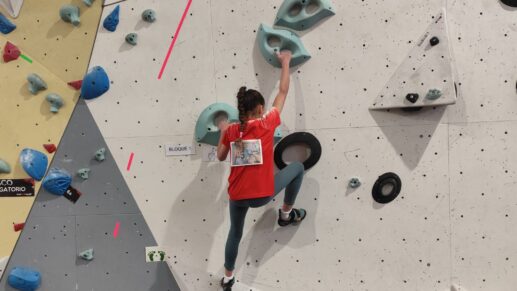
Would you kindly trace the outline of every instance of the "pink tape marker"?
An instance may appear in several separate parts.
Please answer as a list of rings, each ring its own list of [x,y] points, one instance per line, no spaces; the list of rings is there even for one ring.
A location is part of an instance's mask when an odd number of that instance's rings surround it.
[[[134,153],[132,152],[130,155],[130,156],[127,166],[127,171],[129,171],[131,167],[132,162],[134,157]]]
[[[115,227],[113,231],[113,234],[114,238],[117,238],[119,232],[120,222],[117,221]]]
[[[184,21],[192,2],[192,0],[189,0],[185,9],[183,13],[182,17],[174,35],[166,56],[159,73],[158,77],[159,81],[161,79],[166,66],[171,54],[180,31]]]

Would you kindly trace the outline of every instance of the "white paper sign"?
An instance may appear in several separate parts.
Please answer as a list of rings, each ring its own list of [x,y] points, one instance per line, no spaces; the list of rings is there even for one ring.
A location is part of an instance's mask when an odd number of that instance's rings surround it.
[[[180,144],[172,144],[168,145],[165,145],[166,155],[167,156],[175,156],[194,155],[195,153],[195,149],[192,145]]]
[[[164,247],[154,246],[152,247],[146,247],[146,262],[159,262],[168,260],[167,253]]]

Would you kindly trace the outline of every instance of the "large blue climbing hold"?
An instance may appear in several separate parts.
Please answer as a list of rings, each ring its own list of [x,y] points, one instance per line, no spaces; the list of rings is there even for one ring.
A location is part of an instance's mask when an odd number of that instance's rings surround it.
[[[103,27],[109,31],[114,32],[116,29],[119,22],[120,7],[118,4],[113,11],[106,17],[103,23]]]
[[[92,67],[83,79],[81,90],[81,94],[82,98],[87,99],[87,100],[96,98],[100,96],[109,90],[110,86],[110,82],[109,78],[107,74],[103,68],[99,66]]]
[[[30,268],[24,267],[14,267],[10,272],[8,278],[8,284],[13,288],[23,291],[33,291],[39,288],[41,281],[41,276],[40,272]]]
[[[20,162],[23,168],[28,175],[39,182],[45,174],[48,164],[48,160],[47,156],[43,153],[39,151],[32,149],[27,148],[23,149],[20,155]]]
[[[66,170],[62,169],[55,168],[51,168],[42,183],[43,188],[52,194],[60,196],[64,194],[70,185],[72,181],[72,177]]]
[[[9,21],[4,15],[0,13],[0,32],[2,32],[4,34],[8,34],[14,30],[15,28],[16,30],[16,25]]]

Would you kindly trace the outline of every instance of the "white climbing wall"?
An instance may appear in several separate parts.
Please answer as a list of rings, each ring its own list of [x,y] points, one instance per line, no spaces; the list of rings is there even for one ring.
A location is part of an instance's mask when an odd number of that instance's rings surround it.
[[[517,10],[505,7],[496,0],[371,1],[334,1],[335,15],[300,36],[312,57],[306,64],[292,69],[291,88],[283,118],[284,132],[309,131],[321,141],[323,152],[320,162],[307,173],[298,202],[310,215],[300,227],[278,229],[276,222],[276,204],[249,212],[236,269],[240,290],[447,290],[454,284],[469,290],[511,290],[517,283],[512,271],[517,260],[515,192],[517,164],[517,98],[515,90],[516,66]],[[277,90],[279,71],[265,62],[256,45],[256,30],[260,23],[273,24],[281,0],[229,1],[194,0],[162,79],[156,78],[187,1],[127,0],[122,2],[120,24],[113,34],[99,27],[91,64],[104,66],[113,82],[110,92],[88,104],[157,241],[170,250],[170,266],[183,290],[215,290],[222,273],[225,240],[229,226],[226,187],[229,168],[227,163],[202,162],[202,147],[194,143],[194,129],[198,114],[214,101],[235,104],[235,94],[241,85],[259,89],[270,103]],[[458,71],[460,96],[456,103],[447,107],[430,107],[416,113],[367,110],[426,27],[445,3],[447,11],[450,39]],[[386,172],[395,172],[402,178],[402,194],[392,203],[382,206],[373,201],[370,190],[377,177]],[[165,144],[195,144],[196,154],[184,157],[165,157]],[[142,22],[139,14],[147,8],[156,9],[158,20],[153,25]],[[134,48],[124,43],[124,37],[129,32],[138,32],[140,42]],[[348,178],[359,176],[364,184],[356,190],[347,189]],[[109,4],[103,12],[103,18],[115,7]],[[127,165],[131,152],[135,156],[129,171]]]

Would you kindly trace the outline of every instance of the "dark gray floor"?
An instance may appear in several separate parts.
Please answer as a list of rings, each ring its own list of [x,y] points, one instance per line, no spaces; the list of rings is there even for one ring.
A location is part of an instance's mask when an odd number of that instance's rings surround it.
[[[75,176],[71,185],[83,193],[81,197],[75,205],[63,197],[58,197],[47,192],[42,187],[39,192],[0,283],[0,291],[15,291],[7,283],[7,276],[11,269],[17,266],[25,266],[37,269],[42,273],[42,284],[38,291],[108,291],[167,291],[180,290],[170,270],[165,262],[155,263],[145,263],[145,246],[156,246],[156,242],[108,149],[104,140],[86,104],[80,99],[75,109],[50,167],[64,168]],[[77,257],[80,252],[90,248],[94,249],[94,261],[87,262]],[[91,170],[89,179],[85,181],[75,175],[77,170],[88,166]],[[100,163],[93,158],[95,151],[102,147],[106,148],[106,160]],[[121,222],[117,239],[113,237],[113,231],[117,222]]]

